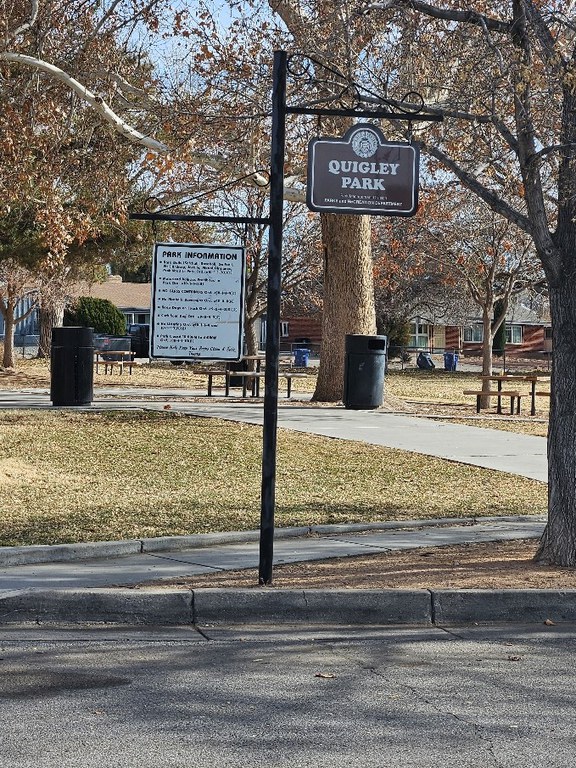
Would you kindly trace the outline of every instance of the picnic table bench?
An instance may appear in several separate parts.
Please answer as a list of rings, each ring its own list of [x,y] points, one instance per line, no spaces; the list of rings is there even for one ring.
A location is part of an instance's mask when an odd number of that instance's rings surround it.
[[[119,374],[123,374],[124,367],[127,367],[131,376],[132,369],[135,364],[133,351],[123,350],[96,350],[94,353],[94,359],[95,371],[98,375],[100,366],[104,365],[104,375],[113,373],[114,366],[117,366]]]
[[[230,390],[236,385],[230,380],[235,379],[241,380],[242,394],[243,399],[248,396],[248,386],[251,385],[251,397],[260,397],[260,381],[266,374],[261,371],[239,371],[227,369],[220,369],[206,371],[207,381],[207,396],[211,397],[213,392],[214,382],[214,377],[224,377],[224,382],[225,396],[230,396]],[[292,380],[295,378],[306,378],[306,373],[286,372],[281,371],[279,375],[280,380],[284,379],[286,382],[286,397],[290,399],[292,388]]]
[[[550,391],[537,391],[536,388],[539,382],[545,382],[549,383],[550,379],[548,376],[541,376],[534,374],[503,374],[499,375],[481,376],[482,382],[497,382],[497,390],[466,390],[463,394],[475,395],[477,399],[477,412],[480,412],[481,397],[498,397],[497,413],[502,413],[501,400],[504,397],[511,397],[511,407],[510,414],[514,413],[514,406],[516,403],[516,414],[520,413],[521,398],[530,395],[531,404],[530,413],[533,417],[536,412],[536,396],[550,396]],[[521,392],[513,386],[519,383],[530,383],[530,392]],[[504,385],[512,387],[506,390],[502,389]]]
[[[462,394],[476,396],[476,412],[479,413],[481,408],[481,399],[484,397],[498,397],[497,408],[497,413],[502,414],[502,397],[510,397],[510,414],[514,414],[516,404],[516,413],[520,414],[520,403],[522,395],[518,390],[493,390],[489,391],[475,390],[465,390]]]

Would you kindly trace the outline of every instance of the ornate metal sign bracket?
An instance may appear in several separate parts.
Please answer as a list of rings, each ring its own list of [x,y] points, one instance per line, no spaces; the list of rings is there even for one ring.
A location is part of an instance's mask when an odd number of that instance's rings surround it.
[[[284,165],[286,116],[290,114],[349,117],[407,121],[409,134],[415,121],[433,122],[442,121],[442,116],[423,111],[423,99],[418,93],[409,93],[399,102],[383,98],[369,89],[351,81],[332,66],[299,54],[288,56],[285,51],[276,51],[274,55],[273,72],[271,155],[270,166],[270,205],[268,218],[226,217],[177,214],[164,211],[131,213],[129,218],[139,220],[256,223],[269,225],[269,250],[267,296],[267,322],[261,499],[259,583],[265,585],[272,583],[275,495],[280,327]],[[310,103],[288,105],[286,101],[287,75],[299,83],[299,93],[310,91]]]
[[[286,57],[286,80],[297,82],[299,92],[311,90],[309,103],[293,105],[286,103],[286,114],[373,118],[408,122],[410,132],[412,123],[417,121],[432,122],[440,122],[444,117],[425,110],[424,98],[418,92],[412,91],[404,95],[401,100],[394,100],[383,97],[368,87],[351,80],[336,68],[326,63],[302,54],[292,54]]]

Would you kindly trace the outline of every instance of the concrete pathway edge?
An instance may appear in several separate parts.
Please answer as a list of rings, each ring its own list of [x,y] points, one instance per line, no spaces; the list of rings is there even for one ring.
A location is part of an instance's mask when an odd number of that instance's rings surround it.
[[[576,590],[364,590],[360,589],[294,590],[256,587],[252,589],[214,588],[193,590],[181,589],[108,589],[50,590],[36,592],[0,593],[0,625],[100,624],[159,625],[208,627],[250,625],[418,625],[445,626],[463,624],[515,623],[530,624],[576,622]]]
[[[253,541],[257,541],[260,534],[258,530],[199,534],[181,536],[149,538],[117,541],[105,541],[67,544],[20,546],[10,547],[0,547],[0,567],[57,562],[64,562],[166,551],[176,551],[192,548],[207,547]],[[412,528],[424,528],[432,526],[458,526],[475,525],[485,523],[535,521],[544,520],[542,516],[522,516],[476,517],[390,521],[370,523],[323,525],[288,528],[278,528],[274,531],[276,539],[314,535],[328,535],[366,531],[393,530]]]

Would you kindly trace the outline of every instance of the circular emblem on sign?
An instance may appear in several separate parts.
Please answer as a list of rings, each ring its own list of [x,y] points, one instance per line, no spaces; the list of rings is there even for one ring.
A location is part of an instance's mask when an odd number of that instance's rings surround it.
[[[359,157],[366,158],[373,156],[377,151],[379,144],[376,134],[369,130],[364,129],[355,133],[351,142],[353,150]]]

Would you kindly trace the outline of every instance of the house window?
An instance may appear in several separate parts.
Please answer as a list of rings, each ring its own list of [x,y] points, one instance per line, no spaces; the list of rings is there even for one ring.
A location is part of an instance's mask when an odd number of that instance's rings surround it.
[[[267,329],[267,321],[265,316],[261,318],[260,325],[260,345],[262,349],[266,343]],[[289,321],[280,321],[280,338],[287,338],[289,335]]]
[[[506,325],[506,344],[522,344],[523,337],[522,332],[522,325]]]
[[[483,327],[480,323],[475,325],[465,326],[463,336],[464,342],[473,343],[483,343]]]
[[[123,313],[125,318],[127,326],[134,324],[150,324],[150,312],[132,312],[126,311]]]
[[[417,322],[410,323],[410,347],[416,349],[428,349],[429,345],[429,325]]]

